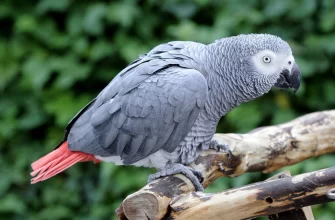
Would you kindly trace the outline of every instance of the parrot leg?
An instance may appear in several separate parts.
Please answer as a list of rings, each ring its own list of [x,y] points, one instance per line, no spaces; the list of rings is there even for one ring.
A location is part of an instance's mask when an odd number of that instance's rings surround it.
[[[211,149],[213,149],[219,151],[217,152],[222,151],[228,154],[228,159],[231,159],[233,155],[228,144],[220,144],[215,140],[211,140],[209,147]]]
[[[200,182],[202,182],[204,178],[203,179],[203,174],[199,171],[181,164],[170,164],[164,169],[156,173],[149,175],[148,182],[148,183],[159,178],[171,175],[178,174],[182,174],[189,178],[191,182],[192,182],[194,186],[196,191],[204,191],[204,189]]]

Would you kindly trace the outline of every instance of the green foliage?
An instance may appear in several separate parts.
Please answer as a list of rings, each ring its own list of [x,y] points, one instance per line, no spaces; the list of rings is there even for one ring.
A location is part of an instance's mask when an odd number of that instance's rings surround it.
[[[279,35],[290,43],[303,74],[303,84],[301,89],[295,96],[286,91],[274,90],[263,97],[241,106],[227,115],[220,123],[218,128],[218,132],[246,132],[257,127],[286,121],[309,112],[335,108],[335,58],[335,1],[329,0],[265,1],[261,0],[211,1],[199,0],[137,1],[133,0],[117,1],[34,0],[30,1],[18,0],[3,0],[0,4],[0,173],[0,219],[114,219],[114,210],[125,197],[145,184],[147,177],[154,170],[131,167],[117,167],[111,164],[79,164],[54,178],[36,185],[30,185],[29,175],[31,162],[50,151],[63,138],[63,129],[74,114],[91,99],[123,68],[140,54],[146,52],[158,44],[173,40],[188,40],[209,43],[219,38],[244,33],[269,33]],[[211,192],[238,186],[265,179],[267,175],[255,173],[232,179],[223,178],[215,182],[207,191]],[[294,175],[335,165],[333,154],[309,160],[289,168]],[[315,206],[315,219],[331,219],[335,212],[335,204]]]

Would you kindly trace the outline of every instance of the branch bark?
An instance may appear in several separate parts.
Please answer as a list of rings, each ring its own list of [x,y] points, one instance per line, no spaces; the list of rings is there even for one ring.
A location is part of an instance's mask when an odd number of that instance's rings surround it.
[[[262,172],[266,173],[274,171],[282,167],[300,162],[309,158],[335,151],[335,110],[314,113],[303,116],[284,124],[259,128],[252,131],[246,134],[217,134],[212,137],[220,143],[229,145],[233,154],[231,158],[227,158],[227,154],[210,150],[204,151],[191,166],[204,174],[204,180],[203,185],[206,187],[219,177],[224,176],[233,177],[241,175],[247,172]],[[157,180],[147,185],[138,191],[128,196],[117,211],[117,215],[118,219],[160,219],[167,215],[170,201],[175,196],[195,190],[192,184],[184,175],[174,175]]]
[[[292,219],[299,220],[314,220],[314,218],[311,206],[305,206],[307,207],[300,208],[300,207],[296,209],[273,214],[269,215],[268,218],[270,220],[288,220]],[[285,171],[275,175],[268,179],[266,180],[271,180],[288,177],[291,177],[291,175],[289,171]]]
[[[278,213],[311,205],[323,203],[332,201],[326,197],[327,191],[335,187],[335,167],[330,168],[309,173],[267,181],[260,182],[235,189],[228,190],[220,193],[212,194],[208,194],[200,192],[193,192],[175,197],[170,203],[171,211],[168,219],[180,220],[193,219],[191,220],[213,219],[221,219],[223,215],[225,220],[233,220],[246,219]]]

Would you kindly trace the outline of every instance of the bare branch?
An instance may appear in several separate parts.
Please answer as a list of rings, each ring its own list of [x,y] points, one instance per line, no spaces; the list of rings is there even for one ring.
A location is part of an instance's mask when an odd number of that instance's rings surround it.
[[[269,215],[268,218],[270,220],[286,220],[290,219],[301,220],[314,220],[314,218],[311,206],[307,206],[305,207],[299,208],[282,212]],[[282,178],[291,177],[291,176],[290,172],[286,170],[273,176],[266,180],[272,180]]]
[[[327,191],[335,187],[335,167],[326,169],[300,175],[261,182],[230,190],[215,194],[209,194],[198,192],[194,192],[178,196],[173,199],[170,204],[171,210],[170,219],[181,220],[222,219],[223,215],[225,220],[237,220],[269,215],[278,213],[307,206],[332,201],[326,197]]]
[[[190,165],[204,174],[204,180],[203,185],[206,187],[219,177],[224,176],[232,177],[241,175],[247,172],[270,172],[285,166],[294,164],[310,158],[331,152],[335,152],[335,110],[330,111],[318,112],[306,115],[284,124],[259,128],[246,134],[217,134],[212,138],[219,142],[230,146],[233,155],[229,160],[225,153],[211,150],[203,152],[195,162]],[[118,218],[137,219],[149,218],[150,219],[160,219],[164,217],[168,211],[169,203],[174,196],[189,192],[194,190],[192,183],[182,175],[174,175],[154,181],[135,193],[128,196],[124,201],[122,205],[122,209],[118,210]]]

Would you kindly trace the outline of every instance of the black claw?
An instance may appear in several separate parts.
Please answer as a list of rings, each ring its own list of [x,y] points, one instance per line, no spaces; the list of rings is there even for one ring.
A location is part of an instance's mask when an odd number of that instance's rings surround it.
[[[194,172],[192,171],[198,179],[201,184],[204,180],[204,177],[202,173],[197,171],[198,172]]]
[[[219,144],[216,140],[212,140],[210,144],[209,148],[214,149],[218,152],[221,151],[226,152],[228,155],[228,159],[231,159],[233,157],[232,150],[231,152],[230,148],[228,144]]]
[[[228,157],[228,159],[231,159],[233,155],[231,150],[229,148],[227,151]]]

